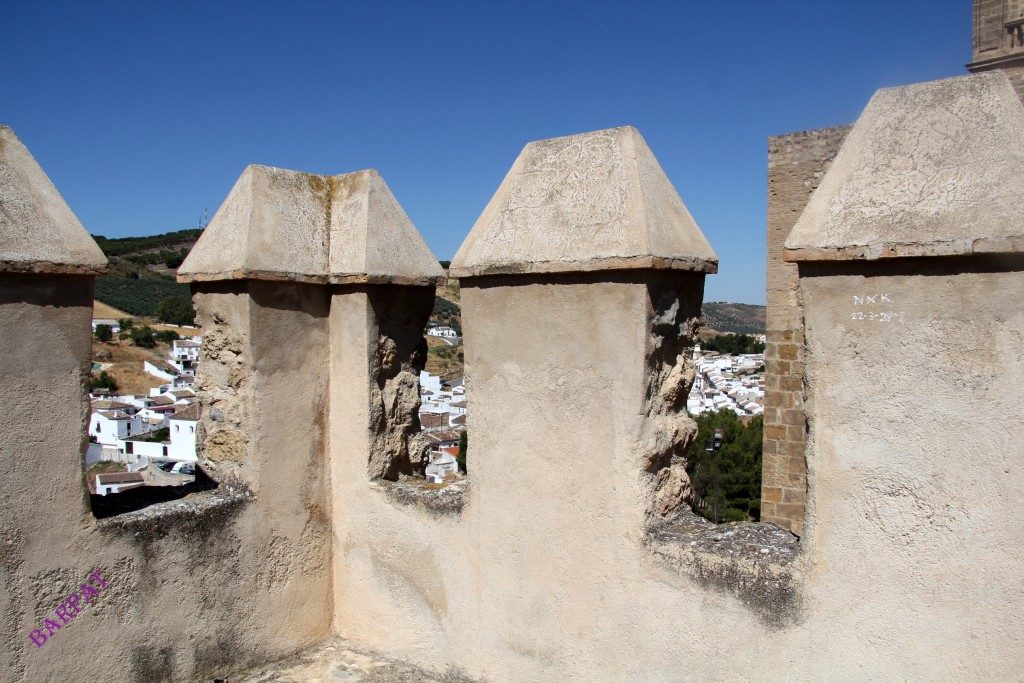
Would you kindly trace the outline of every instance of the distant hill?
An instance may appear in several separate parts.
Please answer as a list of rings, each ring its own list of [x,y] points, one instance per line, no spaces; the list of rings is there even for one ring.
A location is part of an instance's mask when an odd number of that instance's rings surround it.
[[[744,334],[766,334],[766,306],[723,302],[705,302],[702,307],[701,331],[706,333],[710,332]]]
[[[93,237],[110,262],[110,273],[97,279],[95,299],[134,316],[152,316],[161,301],[170,296],[190,297],[189,286],[175,282],[175,271],[202,234],[201,229],[191,229],[144,237],[108,238],[98,234]],[[727,333],[762,334],[766,331],[765,306],[722,302],[704,303],[701,325],[702,334]],[[458,281],[451,280],[438,288],[431,323],[452,326],[461,333],[461,299]]]
[[[98,301],[136,316],[153,316],[160,302],[171,296],[191,297],[189,286],[175,282],[175,271],[202,233],[200,229],[191,229],[144,237],[110,238],[100,235],[92,236],[109,261],[109,274],[96,279],[95,297]]]
[[[101,235],[92,236],[100,248],[108,258],[115,256],[130,259],[130,257],[145,254],[158,253],[162,251],[179,251],[184,248],[186,254],[200,237],[203,231],[199,229],[190,229],[150,236],[118,238],[107,238]]]

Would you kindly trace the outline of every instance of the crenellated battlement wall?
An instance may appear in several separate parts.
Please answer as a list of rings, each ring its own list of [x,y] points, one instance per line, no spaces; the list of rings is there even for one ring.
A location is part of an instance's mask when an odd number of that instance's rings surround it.
[[[1023,435],[1024,237],[1016,216],[1024,174],[1024,106],[999,71],[879,91],[853,127],[772,139],[770,212],[770,381],[779,412],[767,422],[798,443],[782,455],[806,465],[801,501],[789,501],[766,449],[766,486],[801,509],[775,510],[778,523],[713,526],[692,515],[681,457],[695,432],[683,405],[694,374],[690,358],[706,275],[717,271],[717,256],[636,129],[626,127],[531,143],[525,148],[451,264],[462,290],[472,463],[464,501],[432,508],[394,497],[386,482],[416,468],[422,455],[411,383],[423,361],[422,334],[442,270],[377,173],[326,177],[260,166],[247,169],[178,273],[190,283],[204,334],[198,382],[203,407],[200,462],[210,488],[134,511],[97,520],[82,485],[92,277],[104,264],[69,211],[35,205],[44,175],[9,129],[0,129],[0,198],[21,197],[18,211],[0,212],[0,344],[7,350],[0,380],[0,580],[0,681],[210,680],[312,647],[334,634],[435,671],[482,680],[985,680],[1018,678],[1024,643],[1016,622],[1024,607],[1024,537],[1017,522]],[[55,625],[42,646],[29,636],[97,569],[106,583],[87,608]],[[58,234],[40,251],[31,237]]]

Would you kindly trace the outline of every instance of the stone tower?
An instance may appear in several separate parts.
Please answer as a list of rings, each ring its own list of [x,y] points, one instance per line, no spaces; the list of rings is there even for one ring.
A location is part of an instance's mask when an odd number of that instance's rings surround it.
[[[973,19],[972,61],[967,65],[967,69],[972,72],[1000,69],[1005,71],[1020,96],[1024,97],[1024,0],[974,0]]]

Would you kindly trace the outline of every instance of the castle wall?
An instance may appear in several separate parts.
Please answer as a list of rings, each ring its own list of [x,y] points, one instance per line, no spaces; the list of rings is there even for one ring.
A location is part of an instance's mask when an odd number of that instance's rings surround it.
[[[766,338],[765,360],[766,372],[761,510],[761,520],[779,524],[798,535],[802,533],[807,484],[805,455],[806,419],[803,410],[804,341],[803,334],[803,310],[799,294],[797,265],[783,260],[783,245],[811,195],[820,183],[851,127],[843,126],[789,134],[769,139],[768,168]]]
[[[1024,482],[1019,457],[1024,430],[1020,385],[1024,370],[1019,343],[1024,336],[1024,316],[1016,302],[1024,288],[1022,259],[968,259],[961,262],[802,264],[800,288],[805,310],[807,409],[810,423],[808,457],[811,494],[802,544],[816,561],[807,579],[808,599],[841,614],[814,656],[850,667],[856,678],[977,680],[1014,677],[1024,640],[1011,624],[1024,606],[1020,553],[1024,538],[1011,510]],[[868,641],[880,645],[875,654],[863,649]]]
[[[88,411],[82,388],[90,364],[91,277],[5,275],[0,332],[6,349],[1,413],[5,424],[0,457],[3,469],[2,521],[4,590],[0,608],[5,616],[1,680],[185,680],[288,654],[321,641],[329,632],[331,609],[328,597],[329,531],[320,466],[315,453],[301,452],[302,435],[273,430],[285,443],[268,443],[252,430],[252,451],[243,451],[232,477],[236,489],[203,494],[104,519],[93,517],[83,482],[84,437]],[[271,370],[274,380],[264,386],[257,371],[253,424],[273,424],[260,402],[314,400],[316,392],[289,387],[278,341],[260,321],[264,309],[247,305],[248,294],[198,296],[200,316],[218,315],[233,320],[244,335],[250,313],[279,360]],[[316,366],[300,350],[315,350],[280,309],[283,291],[276,293],[272,316],[290,327],[287,336],[297,378],[308,387],[307,368]],[[67,624],[53,614],[96,569],[107,586]],[[63,626],[39,646],[28,636],[48,618]],[[263,350],[246,347],[244,352],[267,363]],[[200,384],[211,388],[211,378],[200,375]]]
[[[972,62],[966,66],[972,72],[1012,67],[1024,65],[1024,4],[1019,0],[974,0],[973,15]]]
[[[772,438],[798,452],[765,452],[777,478],[804,474],[776,455],[806,462],[806,484],[773,487],[803,493],[801,541],[772,523],[713,527],[690,512],[680,458],[695,436],[684,402],[693,379],[692,350],[705,278],[718,260],[636,130],[627,127],[529,144],[451,265],[462,284],[470,435],[468,492],[426,488],[412,495],[397,478],[421,458],[413,394],[437,269],[390,201],[374,214],[359,198],[387,190],[377,175],[326,178],[262,167],[245,175],[186,265],[205,337],[199,373],[201,465],[221,487],[104,519],[93,517],[81,481],[93,262],[40,273],[24,263],[0,274],[0,345],[10,350],[0,377],[0,522],[3,634],[0,680],[185,680],[216,677],[309,647],[333,633],[427,667],[489,680],[997,680],[1018,678],[1024,645],[1017,623],[1024,604],[1024,538],[1014,516],[1024,477],[1019,461],[1022,426],[1024,243],[1015,212],[1024,178],[1024,109],[1003,74],[986,74],[879,92],[855,126],[774,140],[770,189],[770,372],[778,372]],[[283,224],[289,238],[353,230],[335,246],[359,266],[356,243],[385,247],[398,224],[417,259],[404,258],[400,285],[385,266],[329,272],[327,237],[283,272],[248,247],[273,251]],[[30,632],[99,568],[103,584],[96,599],[37,648]],[[775,508],[776,515],[796,528],[797,509]],[[843,141],[831,167],[822,162]]]

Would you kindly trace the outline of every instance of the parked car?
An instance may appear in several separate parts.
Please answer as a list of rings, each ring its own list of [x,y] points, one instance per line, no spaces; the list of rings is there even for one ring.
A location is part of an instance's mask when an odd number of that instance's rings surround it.
[[[193,463],[185,462],[179,462],[174,464],[170,471],[172,473],[176,473],[186,475],[195,475],[194,465]]]

